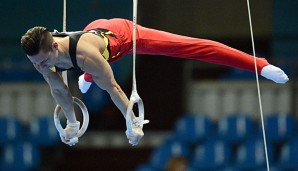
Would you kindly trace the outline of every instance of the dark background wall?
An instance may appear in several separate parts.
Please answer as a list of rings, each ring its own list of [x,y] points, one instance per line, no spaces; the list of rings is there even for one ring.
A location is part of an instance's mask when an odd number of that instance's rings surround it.
[[[139,23],[145,26],[172,32],[179,34],[204,38],[223,39],[240,39],[249,37],[249,32],[246,2],[237,0],[221,1],[212,0],[206,1],[178,0],[166,0],[162,1],[154,0],[144,0],[139,2]],[[52,30],[55,29],[62,30],[62,15],[63,5],[62,1],[54,0],[50,2],[33,0],[31,1],[22,1],[13,0],[9,1],[3,1],[1,4],[0,18],[1,24],[0,32],[1,44],[1,57],[12,56],[21,56],[23,54],[19,46],[20,38],[26,30],[34,26],[39,25],[47,27]],[[77,0],[67,2],[67,30],[80,30],[92,20],[100,18],[109,18],[118,17],[132,19],[132,1],[116,0],[91,0],[89,1]],[[255,36],[257,37],[270,38],[272,35],[272,1],[251,1],[251,6]],[[283,10],[283,18],[279,14],[281,13],[276,14],[275,25],[279,27],[279,18],[284,22],[291,19],[284,15],[287,11]],[[296,26],[292,28],[290,33],[295,33]],[[282,8],[288,8],[285,2]],[[283,27],[286,27],[283,22]],[[287,2],[294,2],[288,0]],[[282,5],[277,4],[278,7]]]

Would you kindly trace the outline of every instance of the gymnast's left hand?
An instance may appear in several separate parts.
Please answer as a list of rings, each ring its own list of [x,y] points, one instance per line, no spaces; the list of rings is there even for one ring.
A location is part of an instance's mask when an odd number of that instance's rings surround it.
[[[129,134],[127,129],[126,132],[125,132],[130,144],[132,144],[134,146],[138,144],[141,139],[144,135],[144,133],[142,129],[141,127],[140,129],[140,127],[133,124],[132,130]]]

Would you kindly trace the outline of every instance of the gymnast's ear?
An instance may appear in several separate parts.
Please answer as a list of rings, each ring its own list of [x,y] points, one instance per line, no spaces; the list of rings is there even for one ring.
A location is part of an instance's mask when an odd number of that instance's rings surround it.
[[[52,47],[56,49],[58,49],[58,43],[54,41],[52,44]]]

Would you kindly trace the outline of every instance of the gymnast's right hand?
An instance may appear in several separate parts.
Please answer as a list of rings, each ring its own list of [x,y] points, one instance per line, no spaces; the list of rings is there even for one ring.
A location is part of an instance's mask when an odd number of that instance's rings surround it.
[[[71,123],[67,121],[67,125],[65,129],[64,128],[65,134],[64,136],[60,134],[61,141],[66,144],[71,145],[69,146],[75,145],[76,142],[77,144],[77,140],[73,140],[77,137],[76,136],[78,133],[80,126],[80,122],[78,121],[74,122],[76,123]]]

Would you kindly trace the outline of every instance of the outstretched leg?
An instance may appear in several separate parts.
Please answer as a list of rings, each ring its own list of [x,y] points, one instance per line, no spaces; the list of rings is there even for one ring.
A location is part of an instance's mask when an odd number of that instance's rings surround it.
[[[248,54],[218,42],[210,40],[194,38],[188,37],[148,28],[143,27],[139,25],[138,32],[138,37],[137,52],[141,54],[163,55],[168,56],[180,58],[199,60],[212,63],[219,64],[241,69],[250,71],[255,72],[254,56]],[[287,76],[284,71],[277,67],[269,64],[266,59],[262,58],[256,58],[256,61],[258,74],[260,74],[266,78],[271,80],[277,83],[284,83],[289,80]]]
[[[255,73],[254,62],[254,57],[248,54],[218,42],[210,40],[194,38],[179,35],[157,30],[138,26],[137,29],[137,53],[142,54],[161,55],[179,58],[198,60],[232,67],[250,71]],[[262,58],[256,58],[258,74],[260,74],[266,78],[272,80],[277,83],[284,83],[288,81],[287,75],[279,68],[269,64],[266,59]],[[79,80],[79,85],[88,85],[86,86],[80,86],[81,92],[86,92],[90,86],[92,81],[92,76],[86,72]],[[132,43],[131,37],[126,38]]]
[[[254,57],[236,49],[230,47],[218,42],[210,40],[194,38],[188,37],[148,28],[142,27],[140,26],[138,29],[138,39],[137,50],[138,54],[144,54],[161,55],[180,58],[199,60],[212,63],[223,65],[255,72],[254,65]],[[260,74],[263,67],[269,65],[266,59],[262,58],[257,58],[257,63],[258,71]]]

